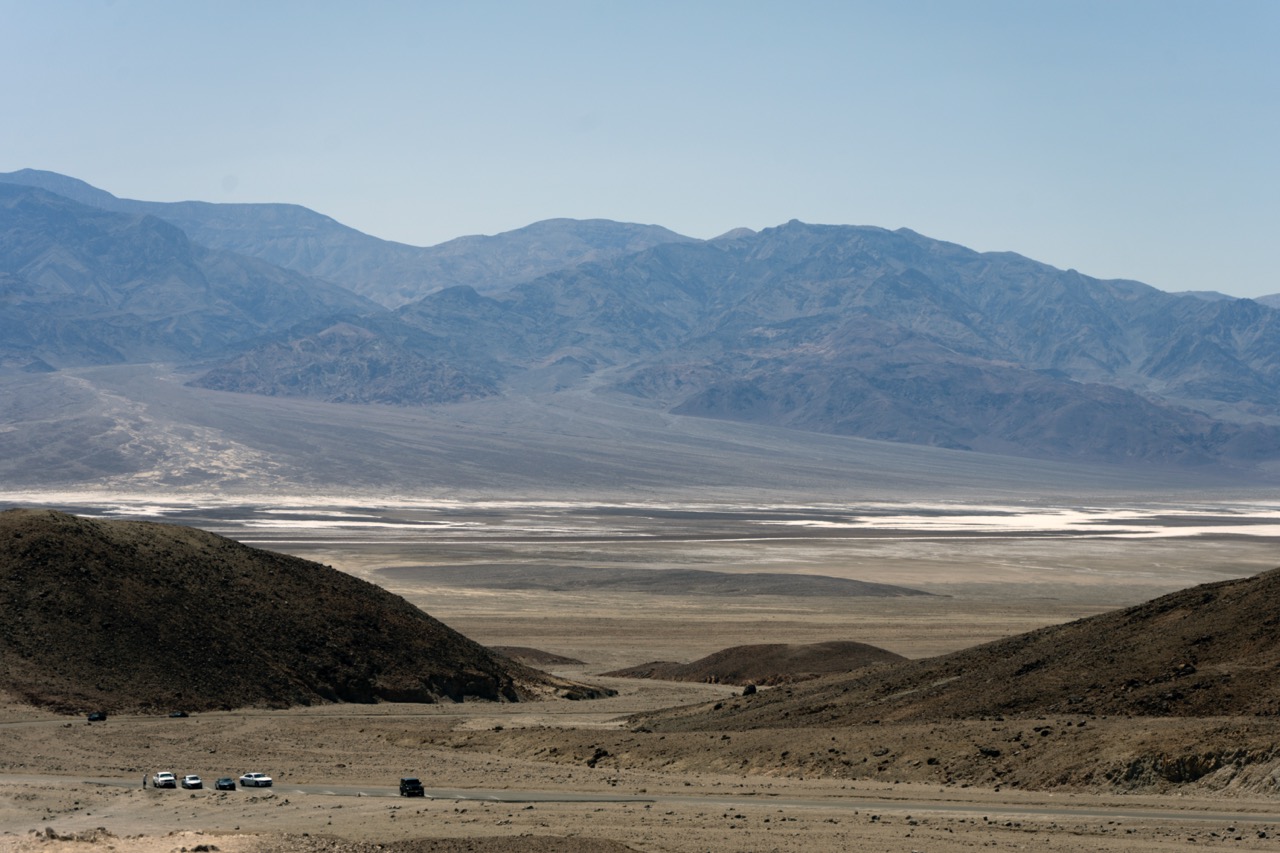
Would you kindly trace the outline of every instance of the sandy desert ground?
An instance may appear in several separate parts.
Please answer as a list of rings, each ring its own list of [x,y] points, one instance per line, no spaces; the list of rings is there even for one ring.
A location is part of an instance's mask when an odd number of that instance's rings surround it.
[[[1188,788],[1138,796],[1110,790],[1024,791],[922,781],[810,778],[749,761],[752,751],[778,747],[748,738],[633,734],[623,718],[634,711],[729,697],[733,687],[600,679],[595,673],[654,659],[691,660],[733,644],[851,639],[919,658],[1136,602],[1192,584],[1251,574],[1280,565],[1280,548],[1264,526],[1224,531],[1203,513],[1149,513],[1144,523],[1164,533],[1121,537],[1014,518],[977,529],[971,524],[866,529],[737,515],[698,514],[656,517],[527,507],[470,515],[359,510],[370,525],[317,523],[335,515],[232,512],[199,524],[246,541],[318,560],[388,587],[487,645],[532,646],[585,661],[558,673],[615,686],[620,694],[607,700],[516,705],[344,706],[202,714],[187,719],[116,717],[94,725],[9,703],[0,708],[0,851],[359,850],[416,839],[437,839],[431,850],[552,850],[739,851],[1036,849],[1049,851],[1280,850],[1280,801],[1244,790]],[[429,567],[514,565],[548,576],[566,566],[680,568],[828,575],[914,587],[934,596],[879,600],[758,596],[728,600],[688,595],[444,585],[431,581]],[[157,791],[141,786],[142,775],[162,769],[213,778],[264,769],[278,780],[270,791]],[[425,800],[400,799],[393,786],[400,775],[420,775],[431,795]],[[819,750],[832,732],[791,732],[789,748]],[[1194,538],[1164,534],[1205,524],[1213,528]],[[1103,526],[1113,531],[1138,522],[1108,517]],[[865,748],[852,731],[840,748]],[[1234,510],[1217,519],[1239,525]]]

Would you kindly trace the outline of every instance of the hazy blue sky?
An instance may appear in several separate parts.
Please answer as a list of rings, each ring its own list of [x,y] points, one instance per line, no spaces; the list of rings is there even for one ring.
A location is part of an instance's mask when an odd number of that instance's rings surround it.
[[[463,234],[494,233],[559,216],[656,223],[705,238],[737,226],[766,227],[790,220],[907,228],[982,250],[1009,250],[1099,277],[1135,278],[1168,290],[1211,289],[1244,296],[1280,292],[1274,260],[1280,223],[1280,0],[1182,2],[1178,0],[875,2],[555,2],[343,3],[0,0],[0,172],[29,167],[67,173],[121,196],[154,200],[297,202],[379,237],[427,246]]]

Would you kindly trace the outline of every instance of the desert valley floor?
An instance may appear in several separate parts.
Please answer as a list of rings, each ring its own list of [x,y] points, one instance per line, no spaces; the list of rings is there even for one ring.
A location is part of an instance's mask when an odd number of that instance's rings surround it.
[[[917,659],[1140,602],[1194,584],[1251,575],[1280,565],[1280,507],[1252,500],[1112,507],[1007,505],[721,506],[681,504],[439,503],[379,507],[326,503],[156,504],[104,496],[85,502],[45,495],[44,505],[107,517],[142,517],[192,524],[251,544],[316,560],[384,586],[485,645],[529,647],[583,662],[547,670],[618,690],[612,699],[518,704],[332,705],[282,711],[202,713],[187,719],[119,716],[94,725],[9,702],[0,708],[0,850],[360,850],[416,839],[437,839],[404,850],[824,850],[945,851],[983,848],[1049,850],[1280,849],[1280,798],[1258,786],[1172,785],[1131,794],[1107,785],[1031,790],[930,779],[783,772],[756,757],[783,752],[868,756],[884,741],[910,739],[910,728],[656,735],[633,731],[630,713],[692,702],[731,701],[741,687],[605,678],[597,673],[654,660],[690,661],[732,645],[858,640]],[[755,575],[823,576],[909,587],[931,595],[865,598],[824,595],[716,595],[694,587],[686,570]],[[269,792],[157,791],[140,786],[143,775],[162,769],[215,777],[265,769],[278,781]],[[1111,744],[1163,736],[1176,743],[1182,722],[1103,718],[1088,721]],[[1036,721],[963,721],[928,736],[965,745]],[[401,775],[420,775],[430,796],[424,801],[397,798],[394,785]],[[1255,735],[1280,742],[1280,724],[1259,719]],[[1080,722],[1067,714],[1043,722],[1064,733]],[[270,642],[269,630],[253,629],[244,642]],[[12,496],[7,505],[35,505],[32,496]]]

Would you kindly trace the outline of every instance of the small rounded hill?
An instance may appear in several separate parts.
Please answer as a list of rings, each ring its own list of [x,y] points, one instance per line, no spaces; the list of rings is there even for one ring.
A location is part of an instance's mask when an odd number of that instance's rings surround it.
[[[281,707],[329,702],[431,702],[469,698],[516,701],[561,695],[579,699],[596,695],[596,689],[542,673],[488,650],[386,590],[318,563],[253,548],[195,528],[146,522],[98,521],[47,510],[15,509],[0,514],[0,690],[22,701],[64,712]]]
[[[853,641],[829,641],[815,644],[759,644],[730,647],[689,663],[658,661],[605,673],[606,676],[745,685],[750,684],[766,686],[799,682],[839,673],[849,673],[871,666],[893,663],[906,660],[903,656],[875,646]]]

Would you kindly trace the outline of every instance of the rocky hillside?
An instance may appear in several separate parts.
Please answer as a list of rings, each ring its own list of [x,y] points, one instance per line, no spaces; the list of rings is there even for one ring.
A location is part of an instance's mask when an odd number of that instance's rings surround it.
[[[197,529],[142,522],[100,522],[50,511],[10,510],[0,514],[0,692],[63,712],[197,710],[344,702],[464,700],[518,701],[555,695],[590,696],[593,689],[549,676],[493,653],[379,587],[310,561],[254,549]]]
[[[1280,573],[1278,569],[1254,577],[1199,586],[1126,609],[1044,629],[940,657],[881,667],[853,677],[785,690],[762,691],[726,709],[661,712],[645,722],[649,727],[703,730],[849,725],[875,721],[924,722],[1001,717],[1024,718],[1055,714],[1170,717],[1273,716],[1280,713],[1280,683],[1273,676],[1280,667]]]
[[[900,662],[906,660],[903,656],[874,646],[853,641],[832,641],[814,644],[762,644],[730,647],[689,663],[657,661],[606,673],[607,676],[746,685],[778,685],[810,680],[826,675],[849,673],[871,666]]]
[[[448,347],[409,326],[397,326],[394,319],[376,315],[356,323],[341,319],[308,336],[274,340],[205,373],[198,382],[202,388],[283,397],[298,397],[341,403],[384,403],[400,405],[424,405],[462,402],[498,394],[500,371],[488,363],[451,358]]]

